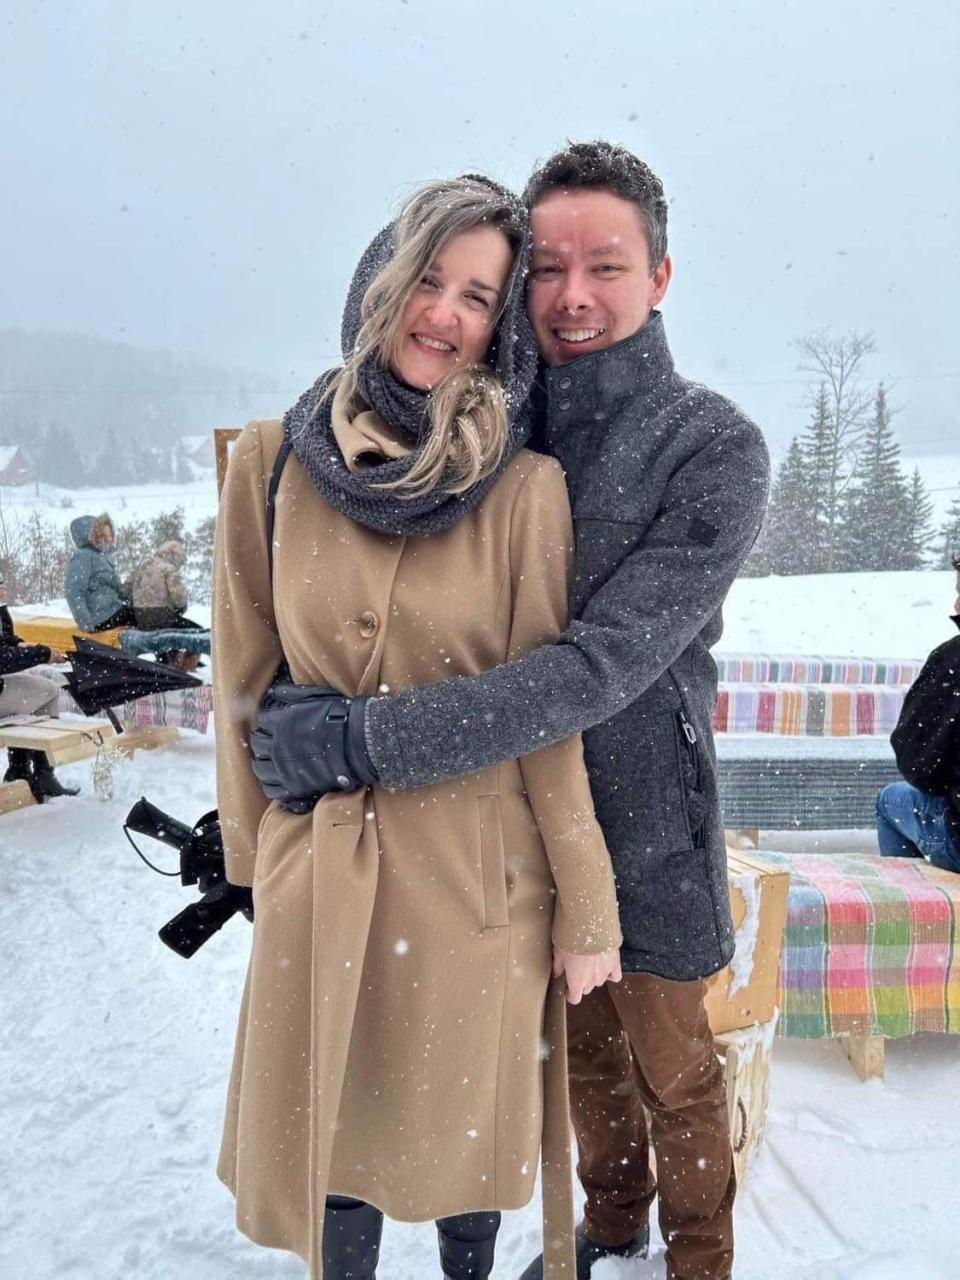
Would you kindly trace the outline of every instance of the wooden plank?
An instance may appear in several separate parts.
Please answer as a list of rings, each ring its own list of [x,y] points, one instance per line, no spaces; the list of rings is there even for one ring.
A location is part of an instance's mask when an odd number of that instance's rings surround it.
[[[218,499],[221,492],[232,446],[241,433],[242,428],[215,428],[214,436]]]
[[[7,783],[0,783],[0,815],[18,810],[36,803],[28,784],[25,780],[19,780]]]
[[[90,757],[107,741],[115,737],[115,731],[109,722],[88,720],[74,722],[48,718],[22,724],[0,726],[0,747],[42,751],[51,765],[67,764]]]
[[[884,1038],[879,1036],[865,1035],[860,1036],[850,1035],[841,1038],[842,1047],[862,1082],[871,1079],[882,1079],[884,1075]]]
[[[110,742],[111,749],[125,755],[131,755],[138,749],[151,750],[174,744],[179,738],[179,729],[175,726],[149,725],[132,725]]]
[[[765,1023],[773,1016],[776,1003],[783,930],[785,926],[789,885],[789,871],[764,861],[761,855],[730,850],[728,854],[728,873],[731,878],[731,904],[734,928],[739,930],[745,920],[747,904],[735,877],[755,876],[757,880],[758,910],[757,932],[753,952],[753,962],[748,982],[736,991],[731,991],[733,973],[730,965],[709,979],[705,1003],[712,1030],[716,1033],[747,1027],[757,1022]]]
[[[74,636],[79,635],[113,647],[118,647],[120,637],[126,628],[117,628],[106,631],[92,633],[83,631],[71,618],[52,615],[21,615],[13,619],[16,633],[27,643],[52,646],[66,652],[71,652],[75,649]]]
[[[776,1016],[769,1023],[743,1030],[731,1031],[715,1037],[718,1052],[723,1060],[731,1141],[737,1182],[741,1185],[750,1164],[762,1146],[769,1098],[773,1039]]]

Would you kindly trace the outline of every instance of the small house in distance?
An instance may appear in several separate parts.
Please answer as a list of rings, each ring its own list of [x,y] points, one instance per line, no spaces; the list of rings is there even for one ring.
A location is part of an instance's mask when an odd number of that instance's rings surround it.
[[[36,479],[36,472],[31,459],[19,445],[0,445],[0,485],[19,485],[32,482]]]
[[[216,466],[216,460],[213,434],[180,435],[178,442],[188,460],[196,466],[208,470],[214,470]]]

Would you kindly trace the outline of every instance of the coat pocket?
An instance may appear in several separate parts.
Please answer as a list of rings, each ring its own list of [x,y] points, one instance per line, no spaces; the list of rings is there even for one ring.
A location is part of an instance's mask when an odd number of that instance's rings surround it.
[[[653,727],[661,820],[658,841],[660,848],[674,852],[701,848],[703,843],[705,809],[702,786],[699,746],[695,733],[681,709],[668,712],[657,717]]]
[[[478,796],[481,868],[483,892],[484,914],[483,927],[487,929],[504,927],[509,925],[503,831],[499,796]]]

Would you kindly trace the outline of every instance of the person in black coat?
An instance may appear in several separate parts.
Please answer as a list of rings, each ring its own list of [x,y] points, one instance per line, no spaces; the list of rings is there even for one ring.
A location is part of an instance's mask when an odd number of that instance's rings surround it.
[[[12,619],[6,604],[6,587],[0,575],[0,719],[7,716],[28,714],[49,717],[58,717],[59,687],[46,676],[30,672],[30,668],[46,663],[64,661],[64,655],[50,646],[25,644],[15,633]],[[26,780],[37,803],[60,796],[78,794],[79,789],[64,786],[57,778],[43,751],[9,748],[8,753],[8,767],[2,781]]]
[[[898,723],[891,736],[897,763],[905,781],[889,784],[878,795],[876,806],[879,852],[886,856],[923,857],[934,865],[960,873],[960,634],[934,649],[906,696]],[[953,562],[957,575],[953,622],[960,628],[960,555]]]

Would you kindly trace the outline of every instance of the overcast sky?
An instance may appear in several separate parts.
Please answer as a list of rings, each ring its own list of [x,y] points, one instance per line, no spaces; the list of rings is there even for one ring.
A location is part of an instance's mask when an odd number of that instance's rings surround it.
[[[1,327],[74,330],[184,351],[277,375],[287,399],[338,356],[339,310],[361,247],[417,181],[478,168],[516,185],[565,138],[603,136],[630,146],[659,171],[671,200],[671,243],[676,275],[663,309],[680,369],[727,392],[753,412],[776,447],[804,422],[792,337],[818,326],[875,331],[878,350],[867,371],[892,383],[901,438],[908,453],[960,453],[960,356],[957,351],[960,8],[953,0],[899,4],[814,0],[692,4],[679,0],[455,0],[353,0],[349,3],[139,0],[5,0],[0,25],[0,113],[3,153]]]

